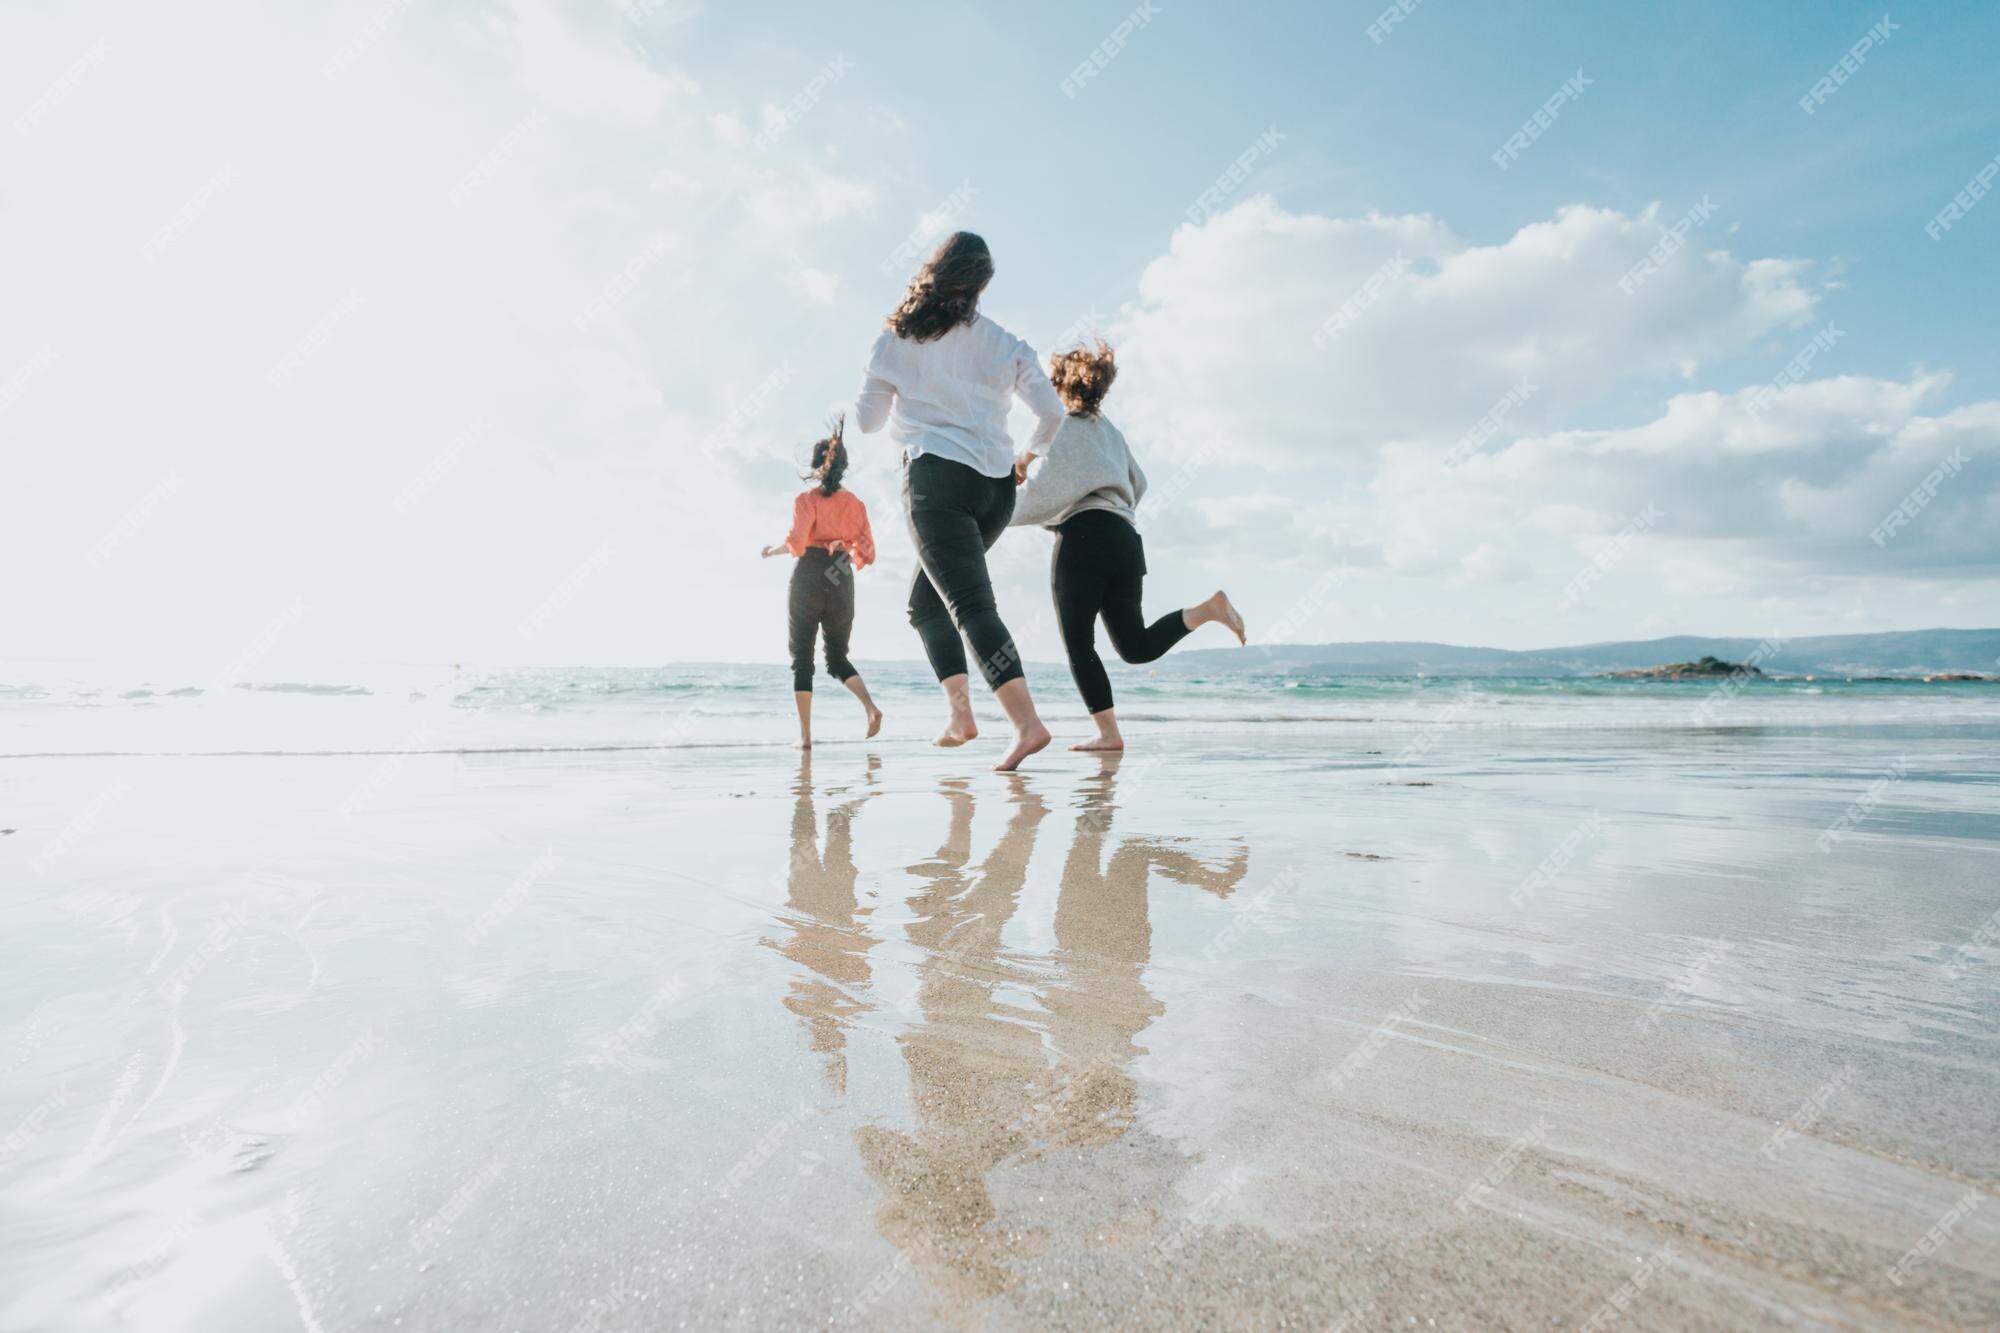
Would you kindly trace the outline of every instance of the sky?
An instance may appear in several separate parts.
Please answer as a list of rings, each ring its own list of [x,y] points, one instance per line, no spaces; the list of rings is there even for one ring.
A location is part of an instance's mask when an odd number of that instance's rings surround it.
[[[982,308],[1045,353],[1089,329],[1116,347],[1122,371],[1105,405],[1147,468],[1148,614],[1228,589],[1261,641],[1428,640],[1522,648],[1683,633],[1756,636],[2000,625],[1999,203],[1983,197],[2000,144],[1990,72],[2000,8],[1499,3],[731,5],[675,0],[368,0],[302,5],[9,2],[0,12],[0,554],[12,569],[0,660],[122,662],[148,672],[326,680],[352,662],[620,665],[783,658],[786,562],[757,556],[783,534],[809,445],[854,394],[868,347],[924,251],[955,227],[984,234],[999,268]],[[914,560],[897,506],[898,456],[887,436],[851,436],[851,485],[872,511],[882,560],[863,575],[853,651],[864,662],[921,655],[902,611]],[[999,601],[1033,659],[1055,659],[1044,532],[1017,530],[992,552]]]

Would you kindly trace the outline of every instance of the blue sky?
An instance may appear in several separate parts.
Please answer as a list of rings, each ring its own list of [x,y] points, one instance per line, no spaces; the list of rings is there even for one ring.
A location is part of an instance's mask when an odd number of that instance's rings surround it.
[[[1993,308],[2000,204],[1982,203],[1936,241],[1923,227],[2000,149],[2000,102],[1989,89],[2000,11],[1966,3],[1885,12],[1895,28],[1809,116],[1798,103],[1886,14],[1864,6],[1418,4],[1377,43],[1378,4],[1160,6],[1071,97],[1060,87],[1133,6],[728,6],[691,0],[344,1],[293,13],[201,0],[171,14],[130,0],[84,9],[38,0],[0,16],[0,77],[16,92],[0,147],[0,271],[18,314],[0,334],[0,440],[17,474],[0,499],[8,555],[50,573],[25,591],[17,627],[35,656],[168,656],[207,670],[302,600],[257,669],[299,676],[347,658],[613,664],[780,655],[783,569],[753,554],[778,533],[818,423],[852,394],[866,347],[903,285],[895,247],[960,225],[986,234],[1000,263],[986,310],[1042,347],[1086,316],[1120,348],[1122,376],[1108,405],[1157,481],[1180,476],[1184,499],[1147,516],[1152,600],[1164,607],[1227,585],[1262,632],[1296,641],[1397,638],[1528,646],[1673,633],[1786,634],[2000,623],[2000,489],[1988,476],[2000,409]],[[860,439],[852,483],[875,512],[884,558],[863,584],[858,656],[915,657],[900,607],[912,563],[894,506],[893,451]],[[1046,537],[1015,533],[994,554],[1003,607],[1046,609]],[[1503,171],[1491,155],[1580,69],[1589,82]],[[1715,209],[1637,290],[1620,278],[1703,199]],[[1440,464],[1514,384],[1533,387],[1454,472]],[[1273,127],[1282,136],[1208,213],[1186,211]],[[1771,405],[1755,395],[1829,325],[1840,334]],[[1389,264],[1404,261],[1328,347],[1309,338]],[[1883,542],[1870,534],[1929,479],[1920,514]],[[833,63],[816,99],[784,109]]]

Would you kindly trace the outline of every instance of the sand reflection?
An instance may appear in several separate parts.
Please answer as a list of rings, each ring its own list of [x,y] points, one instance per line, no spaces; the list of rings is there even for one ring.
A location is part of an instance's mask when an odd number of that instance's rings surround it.
[[[991,849],[974,861],[972,788],[961,781],[941,784],[947,830],[938,851],[908,867],[920,884],[909,900],[908,938],[925,950],[900,1046],[907,1068],[915,1127],[907,1130],[867,1124],[855,1132],[864,1167],[883,1193],[875,1226],[952,1305],[967,1306],[1006,1289],[1015,1279],[1011,1261],[1039,1253],[1047,1239],[1043,1228],[1000,1226],[987,1177],[1004,1160],[1113,1143],[1133,1125],[1138,1091],[1128,1065],[1145,1050],[1137,1038],[1164,1010],[1143,982],[1150,946],[1148,887],[1153,873],[1225,897],[1243,880],[1249,853],[1239,846],[1217,867],[1163,838],[1113,837],[1118,760],[1108,759],[1080,790],[1055,913],[1052,954],[1009,953],[1002,935],[1017,910],[1037,837],[1051,814],[1046,799],[1024,779],[1010,781],[1007,824]]]

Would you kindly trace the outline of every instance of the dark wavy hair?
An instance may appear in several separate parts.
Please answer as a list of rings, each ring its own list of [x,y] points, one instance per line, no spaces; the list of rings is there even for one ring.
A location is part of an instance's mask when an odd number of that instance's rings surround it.
[[[902,302],[885,323],[900,337],[919,342],[934,340],[957,326],[971,323],[977,317],[979,297],[994,275],[994,263],[986,242],[977,234],[961,231],[948,236],[913,278]]]
[[[1096,416],[1102,401],[1115,379],[1117,371],[1113,349],[1100,337],[1093,345],[1083,344],[1053,354],[1050,359],[1051,382],[1071,414],[1086,417]]]
[[[843,476],[848,464],[848,455],[843,443],[844,415],[835,418],[829,435],[813,444],[811,470],[804,479],[818,481],[821,496],[831,496],[840,489]]]

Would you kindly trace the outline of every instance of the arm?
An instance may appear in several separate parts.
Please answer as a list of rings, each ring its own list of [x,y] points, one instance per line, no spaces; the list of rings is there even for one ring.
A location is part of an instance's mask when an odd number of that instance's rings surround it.
[[[1052,451],[1017,490],[1015,507],[1009,526],[1041,526],[1051,522],[1090,488],[1082,484],[1074,449]]]
[[[1015,354],[1015,391],[1037,418],[1037,425],[1022,453],[1028,457],[1045,456],[1066,415],[1066,410],[1035,353],[1025,342],[1017,339]]]
[[[1135,507],[1142,502],[1147,490],[1147,477],[1127,445],[1126,454],[1129,470],[1129,480],[1133,496],[1133,503]]]
[[[847,546],[854,571],[858,572],[875,561],[875,548],[865,506],[860,506],[860,526],[858,534]]]
[[[853,418],[857,429],[863,433],[876,433],[882,428],[888,417],[895,395],[894,385],[878,373],[879,357],[882,341],[878,338],[864,375],[864,380],[854,406]]]

